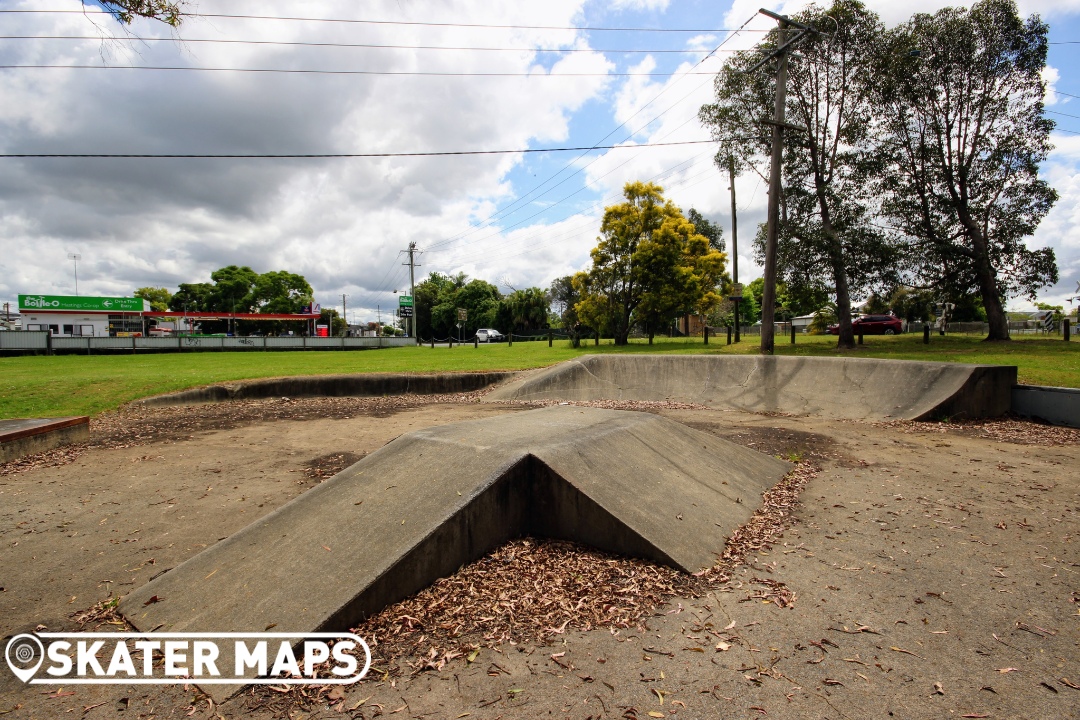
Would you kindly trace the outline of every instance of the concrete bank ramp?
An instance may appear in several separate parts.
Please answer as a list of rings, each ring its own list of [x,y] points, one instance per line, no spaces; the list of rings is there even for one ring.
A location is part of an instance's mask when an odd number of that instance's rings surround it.
[[[484,401],[520,400],[525,401],[551,400],[574,401],[605,400],[674,401],[700,404],[715,408],[867,420],[995,417],[1009,411],[1017,367],[854,358],[799,357],[736,355],[588,355],[541,370],[528,372],[485,395]]]
[[[128,595],[118,606],[127,619],[141,631],[184,632],[260,632],[273,625],[275,633],[344,630],[385,606],[410,595],[514,538],[526,534],[574,540],[608,551],[651,559],[690,572],[713,566],[729,535],[759,507],[761,494],[791,469],[789,464],[652,414],[561,406],[436,427],[405,434],[334,477]],[[238,688],[212,685],[203,689],[221,699]]]
[[[256,379],[216,384],[137,400],[133,404],[148,406],[184,405],[244,399],[319,397],[355,397],[412,394],[462,393],[482,389],[516,376],[513,372],[495,371],[427,374],[409,373],[370,373],[300,376]]]

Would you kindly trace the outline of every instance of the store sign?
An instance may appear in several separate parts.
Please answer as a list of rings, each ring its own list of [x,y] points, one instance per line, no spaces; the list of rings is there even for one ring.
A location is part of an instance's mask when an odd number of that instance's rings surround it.
[[[141,312],[150,310],[148,301],[141,298],[119,297],[50,296],[40,295],[23,295],[19,294],[18,301],[20,311],[29,310],[78,311],[113,312]]]
[[[410,295],[400,295],[399,298],[399,307],[413,307],[413,297]]]

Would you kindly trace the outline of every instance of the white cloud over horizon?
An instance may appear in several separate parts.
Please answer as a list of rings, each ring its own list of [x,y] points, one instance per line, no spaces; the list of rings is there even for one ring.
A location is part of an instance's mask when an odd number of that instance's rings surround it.
[[[682,208],[695,207],[730,233],[728,178],[711,163],[711,145],[687,145],[540,158],[522,154],[368,159],[0,159],[0,237],[0,300],[14,300],[17,292],[68,293],[74,289],[68,252],[80,252],[79,283],[82,294],[129,294],[138,286],[208,281],[211,270],[233,263],[258,270],[286,269],[306,275],[322,304],[340,306],[341,293],[349,295],[350,316],[374,317],[376,305],[389,305],[407,274],[399,254],[412,240],[425,249],[418,278],[430,271],[459,272],[520,287],[546,283],[587,265],[603,206],[617,200],[625,181],[654,178]],[[696,63],[724,37],[703,32],[685,37],[686,55],[626,57],[589,49],[618,46],[609,36],[576,31],[284,22],[196,18],[182,28],[177,42],[14,40],[0,46],[0,64],[136,65],[357,70],[532,73],[533,77],[429,77],[119,70],[0,70],[0,145],[4,152],[283,153],[409,152],[593,144],[621,124],[602,144],[634,145],[707,139],[695,114],[713,96],[710,76],[684,73],[717,70],[726,55]],[[586,0],[501,5],[464,0],[441,3],[382,1],[364,4],[362,16],[406,21],[579,27],[593,6]],[[1080,275],[1080,240],[1075,232],[1080,185],[1080,136],[1054,135],[1057,147],[1045,170],[1062,197],[1032,242],[1058,248],[1064,282],[1046,297],[1072,290],[1068,272]],[[99,35],[122,31],[112,20],[74,14],[0,16],[6,35]],[[761,178],[749,172],[737,178],[741,281],[758,276],[750,248],[756,226],[764,217],[766,194]],[[184,42],[195,38],[471,47],[559,47],[586,51],[561,54],[227,44]],[[297,15],[295,1],[203,0],[200,12]],[[617,25],[620,13],[674,14],[679,8],[665,0],[628,0],[603,7],[604,23]],[[762,0],[738,0],[700,25],[736,28],[756,12]],[[340,0],[304,3],[305,17],[358,17],[356,5]],[[867,3],[893,23],[914,10],[933,10],[946,3],[918,0],[903,6],[876,0]],[[1080,12],[1080,0],[1062,4],[1035,0],[1021,5],[1057,16]],[[78,0],[15,0],[17,9],[80,7]],[[139,36],[172,37],[161,24],[138,22],[130,30]],[[747,31],[726,42],[724,50],[749,48],[762,34]],[[652,72],[675,71],[671,77],[615,77],[614,72]],[[1046,81],[1059,86],[1064,68],[1047,68]],[[796,13],[805,3],[770,3],[765,6]],[[533,190],[516,215],[501,209]],[[774,23],[759,15],[747,29],[764,30]],[[559,79],[537,77],[553,73],[588,73]],[[550,180],[562,161],[570,169]]]

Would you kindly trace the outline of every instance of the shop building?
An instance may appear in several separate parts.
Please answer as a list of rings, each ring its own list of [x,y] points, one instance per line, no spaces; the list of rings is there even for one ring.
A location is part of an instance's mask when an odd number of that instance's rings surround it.
[[[144,313],[151,311],[149,301],[133,297],[98,297],[76,296],[19,295],[18,301],[23,331],[48,331],[54,337],[122,337],[145,333]]]

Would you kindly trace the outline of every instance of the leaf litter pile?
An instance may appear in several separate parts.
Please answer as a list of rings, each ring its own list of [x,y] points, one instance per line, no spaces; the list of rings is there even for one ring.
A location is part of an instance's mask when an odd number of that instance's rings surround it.
[[[65,465],[75,461],[88,449],[119,449],[159,442],[172,442],[192,439],[196,432],[225,429],[278,420],[348,419],[355,416],[388,417],[400,411],[433,404],[450,403],[478,403],[485,390],[462,393],[422,395],[399,395],[380,397],[334,397],[239,400],[195,405],[158,407],[131,405],[90,418],[91,440],[26,456],[0,465],[0,476],[10,475],[38,468]],[[325,473],[316,472],[314,477],[326,477]]]
[[[457,658],[472,659],[480,648],[507,644],[548,644],[568,631],[641,629],[642,623],[668,601],[677,597],[695,597],[728,584],[732,569],[742,564],[748,555],[773,545],[789,525],[802,490],[819,469],[810,462],[801,462],[762,497],[762,505],[753,516],[733,533],[714,567],[692,575],[647,561],[614,555],[566,541],[526,538],[514,540],[405,600],[390,605],[352,630],[370,643],[373,667],[367,678],[379,681],[396,675],[441,669]],[[339,702],[332,687],[261,687],[251,688],[245,696],[248,709],[268,709],[280,714],[312,703]],[[796,595],[780,581],[752,578],[753,599],[769,599],[777,608],[791,607]]]
[[[1030,420],[1007,416],[1003,418],[952,422],[895,421],[880,424],[881,426],[895,428],[905,433],[918,432],[947,434],[952,432],[1021,445],[1054,446],[1080,445],[1080,429],[1052,425]]]

